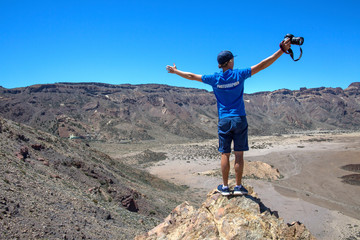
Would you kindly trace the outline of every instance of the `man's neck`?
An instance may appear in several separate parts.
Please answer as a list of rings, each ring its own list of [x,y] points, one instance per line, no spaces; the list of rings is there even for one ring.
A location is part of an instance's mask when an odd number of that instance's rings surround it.
[[[233,69],[229,67],[226,67],[222,68],[222,69],[224,73],[228,70],[231,69],[231,70]]]

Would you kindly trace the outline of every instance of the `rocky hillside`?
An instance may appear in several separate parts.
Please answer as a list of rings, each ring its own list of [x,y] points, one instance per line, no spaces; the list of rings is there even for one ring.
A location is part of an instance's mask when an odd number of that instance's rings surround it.
[[[9,89],[0,88],[0,115],[6,118],[32,126],[62,137],[76,137],[114,142],[124,142],[155,139],[159,141],[166,141],[190,139],[203,139],[216,137],[217,113],[215,98],[212,93],[204,90],[174,87],[163,85],[114,85],[98,83],[57,83],[59,84],[36,85],[23,88]],[[271,92],[263,92],[251,94],[245,94],[246,105],[251,134],[260,135],[279,134],[307,130],[331,129],[360,130],[360,82],[351,84],[347,89],[335,88],[316,88],[308,89],[304,88],[294,91],[283,89]]]
[[[0,117],[0,239],[129,239],[154,227],[177,205],[187,198],[184,187],[180,187],[162,180],[143,171],[134,169],[98,151],[94,150],[81,141],[60,138],[41,131]]]
[[[224,197],[215,190],[209,193],[206,200],[198,210],[185,202],[176,207],[162,223],[147,233],[136,237],[135,240],[146,240],[165,239],[169,240],[182,239],[240,239],[285,239],[289,240],[294,239],[315,239],[302,223],[296,222],[286,225],[276,212],[273,212],[263,204],[250,187],[250,195],[246,196],[236,196]]]

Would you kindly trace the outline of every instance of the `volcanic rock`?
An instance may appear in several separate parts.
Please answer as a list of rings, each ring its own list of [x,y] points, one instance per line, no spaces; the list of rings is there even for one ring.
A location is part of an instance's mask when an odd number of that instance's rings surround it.
[[[162,223],[145,234],[134,238],[137,240],[145,240],[164,239],[168,240],[177,239],[222,239],[226,240],[231,239],[315,239],[302,223],[298,222],[287,224],[273,212],[265,206],[252,190],[250,187],[250,194],[246,196],[236,196],[224,197],[215,190],[211,191],[207,196],[206,200],[199,209],[196,209],[186,202],[178,205]]]

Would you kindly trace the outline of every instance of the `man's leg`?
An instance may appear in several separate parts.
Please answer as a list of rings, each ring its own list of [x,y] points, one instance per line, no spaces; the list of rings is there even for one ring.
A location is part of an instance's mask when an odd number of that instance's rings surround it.
[[[222,172],[223,184],[224,186],[228,186],[228,182],[230,167],[229,158],[230,160],[230,153],[222,153],[221,158],[221,168]]]
[[[229,135],[231,128],[231,118],[226,118],[219,120],[218,126],[219,146],[219,152],[221,152],[221,168],[223,180],[223,184],[218,186],[217,190],[223,195],[226,196],[230,195],[230,190],[228,186],[228,182],[230,167],[229,159],[230,157],[231,149],[232,137],[230,133]]]
[[[235,156],[235,162],[234,166],[236,178],[236,185],[238,186],[242,184],[242,179],[244,164],[243,151],[236,151],[234,152]]]
[[[246,116],[241,116],[243,117],[235,118],[234,117],[233,122],[236,126],[234,137],[234,144],[235,164],[234,164],[236,179],[236,185],[234,188],[233,194],[236,195],[241,195],[248,194],[248,192],[244,186],[242,186],[242,179],[244,167],[244,151],[245,151],[249,150],[248,143],[248,126]]]

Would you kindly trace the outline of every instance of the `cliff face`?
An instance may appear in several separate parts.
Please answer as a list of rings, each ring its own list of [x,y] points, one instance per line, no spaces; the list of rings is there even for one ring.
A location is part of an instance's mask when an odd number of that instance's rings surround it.
[[[217,112],[216,101],[213,93],[204,90],[174,87],[154,84],[144,85],[114,85],[99,83],[57,83],[59,84],[35,85],[24,88],[10,89],[0,88],[0,113],[3,117],[32,126],[62,137],[76,136],[89,139],[115,142],[128,141],[149,140],[153,139],[160,141],[217,138]],[[263,92],[244,95],[250,134],[257,135],[266,135],[288,133],[299,131],[324,129],[356,130],[360,130],[360,83],[353,83],[346,89],[325,87],[308,89],[304,88],[294,91],[283,89],[271,92]]]
[[[265,92],[248,95],[244,97],[247,101],[246,108],[250,124],[253,128],[253,134],[274,133],[284,133],[307,130],[317,130],[322,129],[331,130],[335,129],[354,130],[360,128],[360,88],[359,83],[352,83],[347,89],[335,88],[324,88],[326,87],[308,89],[304,88],[294,91],[283,89],[271,92]]]
[[[120,142],[118,141],[161,139],[168,137],[205,139],[214,137],[213,132],[217,122],[216,102],[210,93],[204,90],[179,88],[162,85],[114,85],[98,83],[60,84],[36,85],[24,88],[4,90],[0,88],[0,113],[3,117],[27,124],[62,137],[73,135],[94,140]]]
[[[302,223],[297,222],[290,224],[285,224],[282,219],[278,217],[276,212],[273,212],[265,206],[251,189],[249,196],[240,196],[224,197],[215,190],[209,193],[206,200],[199,209],[196,209],[185,202],[175,208],[165,220],[159,225],[146,234],[136,237],[135,240],[164,239],[170,240],[175,239],[227,239],[225,240],[234,239],[315,239]]]

